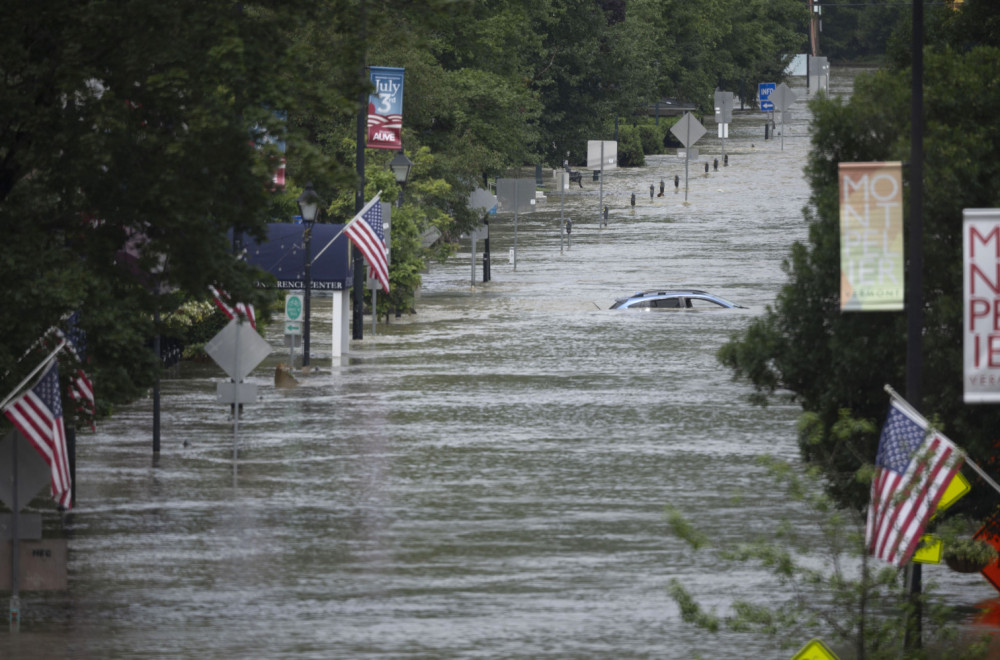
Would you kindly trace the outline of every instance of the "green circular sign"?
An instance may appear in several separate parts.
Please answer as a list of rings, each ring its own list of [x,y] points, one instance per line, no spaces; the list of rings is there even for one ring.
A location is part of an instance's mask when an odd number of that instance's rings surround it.
[[[302,298],[299,296],[288,296],[286,300],[286,316],[288,320],[293,321],[298,320],[302,313]]]

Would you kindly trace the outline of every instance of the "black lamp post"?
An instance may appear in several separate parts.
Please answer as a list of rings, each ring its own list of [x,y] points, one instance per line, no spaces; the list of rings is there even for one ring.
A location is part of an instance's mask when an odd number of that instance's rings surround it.
[[[303,192],[297,199],[304,226],[303,232],[305,257],[304,278],[304,321],[302,366],[307,367],[310,363],[310,313],[311,281],[311,234],[313,226],[319,214],[321,200],[314,190],[312,183],[307,183]]]
[[[389,165],[394,174],[396,182],[400,185],[400,191],[397,203],[397,207],[401,206],[403,199],[403,189],[408,179],[409,173],[413,163],[404,153],[402,148],[393,158]]]

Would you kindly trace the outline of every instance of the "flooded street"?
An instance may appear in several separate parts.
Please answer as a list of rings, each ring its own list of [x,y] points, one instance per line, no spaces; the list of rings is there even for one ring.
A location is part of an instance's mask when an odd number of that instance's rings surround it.
[[[726,632],[710,635],[683,623],[666,586],[675,577],[703,603],[720,609],[739,596],[763,603],[784,597],[783,588],[762,569],[718,563],[709,552],[695,553],[669,531],[664,508],[674,506],[720,547],[773,531],[783,517],[806,526],[806,518],[753,459],[765,454],[797,459],[795,423],[801,409],[779,401],[765,410],[746,402],[751,389],[716,362],[716,350],[771,303],[786,278],[780,267],[793,241],[807,238],[802,212],[810,194],[802,173],[809,146],[805,88],[795,87],[800,96],[782,139],[764,140],[764,114],[737,111],[726,146],[727,168],[709,116],[684,205],[684,158],[649,156],[645,167],[609,171],[603,183],[610,224],[598,226],[598,185],[589,174],[565,198],[565,215],[574,219],[571,248],[560,253],[560,196],[554,193],[518,221],[516,271],[506,257],[515,240],[512,214],[491,219],[492,281],[484,285],[478,251],[475,287],[470,286],[469,242],[445,264],[431,263],[415,313],[373,328],[366,317],[364,341],[352,342],[350,354],[330,363],[330,300],[314,297],[313,372],[294,389],[273,388],[274,365],[289,360],[277,322],[265,334],[275,350],[247,379],[260,385],[260,398],[241,418],[238,467],[232,464],[233,431],[226,407],[215,402],[215,386],[225,375],[215,364],[182,364],[162,381],[162,455],[151,458],[152,400],[138,401],[79,438],[77,508],[65,519],[69,543],[69,593],[22,593],[24,617],[20,634],[0,633],[0,658],[590,658],[791,657],[766,640]],[[749,308],[662,314],[607,310],[615,298],[660,285],[702,288]],[[968,604],[998,595],[983,579],[929,566],[924,573],[957,603]],[[834,69],[833,93],[849,93],[852,72]],[[665,197],[650,199],[648,186],[667,181]],[[714,157],[720,170],[703,173]]]

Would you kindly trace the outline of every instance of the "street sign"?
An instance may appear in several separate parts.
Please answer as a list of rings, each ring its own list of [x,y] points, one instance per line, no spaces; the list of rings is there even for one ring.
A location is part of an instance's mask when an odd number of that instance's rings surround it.
[[[786,83],[780,83],[770,95],[770,99],[776,110],[783,112],[787,111],[797,99],[797,96]]]
[[[251,404],[256,402],[258,394],[258,386],[255,384],[227,382],[219,382],[217,385],[217,402],[227,404]]]
[[[791,660],[838,660],[838,658],[819,638],[814,638],[795,654]]]
[[[297,322],[302,320],[304,305],[304,292],[293,291],[286,294],[285,307],[285,319],[289,322]]]
[[[235,381],[240,382],[270,354],[271,348],[269,343],[265,340],[248,324],[232,319],[229,324],[205,345],[205,352]]]
[[[520,213],[531,212],[535,210],[535,198],[536,184],[534,178],[504,178],[497,181],[498,212],[507,213]]]
[[[714,94],[715,112],[715,121],[718,123],[732,123],[732,113],[734,102],[734,96],[733,92],[716,90]]]
[[[673,135],[682,143],[684,147],[690,147],[698,141],[706,132],[704,126],[688,111],[670,130]]]
[[[776,87],[776,83],[759,83],[758,88],[760,107],[761,111],[769,112],[774,110],[774,105],[770,98]]]
[[[0,441],[0,500],[11,509],[13,505],[13,476],[11,456],[12,456],[12,443],[17,441],[17,479],[18,487],[17,496],[19,508],[24,509],[36,495],[51,482],[51,470],[43,457],[17,429],[12,429]]]
[[[20,590],[64,590],[68,589],[67,568],[67,540],[63,538],[50,538],[31,541],[20,541],[19,546],[19,558],[18,582]],[[0,590],[10,590],[12,586],[12,541],[0,541]]]
[[[618,142],[614,141],[588,140],[587,163],[587,168],[595,170],[608,170],[617,168],[617,160]]]
[[[477,213],[482,214],[488,213],[497,206],[497,196],[484,189],[478,188],[471,192],[467,201],[467,205],[470,210]]]
[[[934,535],[923,535],[919,544],[912,557],[912,561],[918,563],[937,564],[941,562],[943,555],[943,542],[941,538]]]
[[[42,525],[40,513],[21,513],[17,519],[19,540],[38,540],[42,538]],[[5,541],[11,541],[13,537],[13,514],[9,513],[4,513],[0,515],[0,542]]]
[[[302,335],[302,324],[300,323],[286,322],[284,325],[284,334],[289,335]]]
[[[948,508],[971,490],[971,483],[960,473],[956,473],[951,481],[946,488],[941,498],[935,511],[935,514]]]

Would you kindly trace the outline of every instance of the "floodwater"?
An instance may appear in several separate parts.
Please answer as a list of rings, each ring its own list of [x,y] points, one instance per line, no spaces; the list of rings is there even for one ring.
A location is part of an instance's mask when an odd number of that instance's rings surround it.
[[[755,566],[724,564],[708,551],[695,553],[670,532],[664,509],[674,505],[720,548],[770,532],[784,517],[807,529],[807,517],[754,460],[768,454],[794,459],[797,406],[779,401],[765,410],[748,404],[749,385],[734,381],[715,359],[716,349],[770,305],[786,278],[780,266],[792,242],[807,237],[801,210],[809,201],[802,170],[808,149],[808,108],[799,100],[781,136],[764,141],[764,114],[737,112],[723,158],[713,121],[690,168],[688,204],[684,203],[684,159],[672,155],[648,158],[646,167],[605,173],[609,226],[598,226],[598,184],[589,175],[562,200],[556,192],[518,219],[516,271],[507,256],[514,242],[512,215],[492,220],[492,281],[472,283],[468,240],[447,264],[431,264],[415,314],[370,328],[345,357],[330,361],[329,300],[314,298],[313,372],[294,389],[273,388],[274,365],[289,361],[278,324],[265,332],[275,351],[248,378],[260,386],[260,401],[246,407],[239,427],[237,467],[232,462],[234,436],[228,408],[215,402],[215,385],[225,377],[215,364],[182,364],[163,379],[162,454],[151,457],[151,400],[128,406],[78,441],[78,506],[62,523],[70,545],[68,593],[24,592],[21,632],[0,631],[0,658],[590,658],[791,657],[769,640],[727,632],[711,635],[683,623],[666,587],[675,577],[704,604],[723,613],[735,597],[768,604],[787,595],[780,584]],[[749,307],[745,310],[663,313],[608,311],[617,296],[663,285],[700,287]],[[953,603],[966,605],[998,595],[979,576],[965,577],[929,566],[924,579],[938,581]],[[833,70],[832,92],[849,94],[853,71]],[[560,251],[559,219],[572,217],[571,246]],[[703,165],[716,157],[721,164],[706,175]],[[648,195],[664,179],[665,197]],[[49,512],[48,531],[60,525]]]

